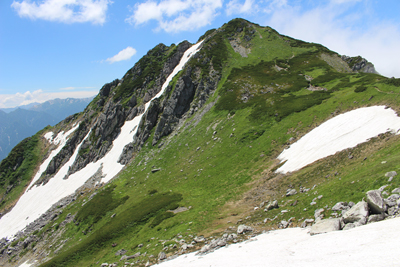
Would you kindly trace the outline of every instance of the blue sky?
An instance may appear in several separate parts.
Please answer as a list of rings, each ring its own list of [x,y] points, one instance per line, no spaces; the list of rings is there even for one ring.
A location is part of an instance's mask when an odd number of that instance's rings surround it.
[[[379,73],[389,77],[400,77],[400,0],[268,0],[264,1],[246,0],[151,0],[139,1],[83,0],[1,0],[0,5],[0,108],[12,107],[33,102],[43,102],[50,99],[72,97],[86,97],[95,95],[104,84],[122,76],[149,50],[159,43],[168,45],[186,40],[194,42],[208,29],[220,27],[224,23],[236,17],[241,17],[264,26],[270,26],[282,34],[291,36],[306,41],[320,43],[341,54],[352,56],[361,55],[374,64]]]

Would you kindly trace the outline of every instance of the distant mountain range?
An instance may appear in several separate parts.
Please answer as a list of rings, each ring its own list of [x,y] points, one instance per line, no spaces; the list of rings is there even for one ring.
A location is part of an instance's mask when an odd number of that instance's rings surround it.
[[[65,99],[56,99],[41,103],[35,103],[14,108],[10,108],[0,109],[0,161],[6,157],[13,147],[25,138],[31,136],[43,128],[48,125],[52,126],[64,119],[68,116],[84,110],[84,109],[93,98],[84,98],[82,99],[69,98]]]

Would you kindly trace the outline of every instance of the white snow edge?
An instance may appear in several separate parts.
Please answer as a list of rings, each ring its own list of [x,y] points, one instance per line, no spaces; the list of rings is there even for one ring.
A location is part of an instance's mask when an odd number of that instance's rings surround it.
[[[257,236],[247,241],[226,246],[208,254],[195,256],[196,252],[182,255],[177,258],[155,265],[162,267],[174,267],[187,266],[196,267],[211,266],[215,267],[220,266],[238,267],[245,266],[302,266],[306,267],[337,266],[398,266],[400,261],[400,218],[395,218],[362,226],[348,230],[331,232],[312,236],[308,234],[309,228],[290,228],[272,231]]]
[[[277,158],[282,162],[286,161],[281,167],[276,170],[277,173],[286,173],[298,170],[318,160],[334,154],[345,149],[354,147],[361,143],[365,142],[372,138],[389,131],[398,134],[400,127],[400,119],[393,109],[382,106],[373,106],[371,107],[365,107],[350,111],[335,117],[323,123],[305,135],[299,140],[283,151]]]

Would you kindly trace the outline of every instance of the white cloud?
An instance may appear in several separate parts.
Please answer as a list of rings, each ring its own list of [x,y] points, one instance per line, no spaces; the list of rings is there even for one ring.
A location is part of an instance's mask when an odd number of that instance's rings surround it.
[[[222,0],[163,0],[159,2],[149,0],[147,2],[136,4],[132,14],[126,21],[133,25],[137,26],[152,20],[156,20],[158,23],[158,30],[163,30],[167,32],[177,32],[195,30],[207,25],[209,25],[218,14],[217,10],[222,7]]]
[[[8,94],[0,94],[0,108],[10,108],[33,103],[37,102],[38,103],[42,103],[49,100],[58,98],[62,99],[69,98],[84,98],[91,97],[99,93],[96,91],[79,91],[57,92],[45,92],[42,90],[37,90],[32,92],[28,91],[24,93]]]
[[[343,4],[350,3],[354,3],[362,1],[363,0],[331,0],[331,3],[336,4]]]
[[[69,91],[71,90],[82,89],[93,89],[96,87],[66,87],[58,89],[64,91],[66,90]]]
[[[274,28],[283,34],[309,42],[313,42],[323,44],[332,50],[344,55],[355,56],[360,55],[374,64],[377,71],[383,75],[390,77],[400,77],[400,64],[397,63],[400,56],[400,50],[398,49],[400,42],[400,30],[399,26],[375,19],[375,26],[371,27],[364,21],[369,21],[371,14],[359,12],[352,12],[351,8],[334,8],[337,3],[348,2],[351,1],[337,0],[332,3],[323,5],[304,11],[300,7],[287,5],[276,8],[272,11],[270,18],[266,20],[265,24]]]
[[[227,4],[226,9],[226,11],[227,15],[238,14],[246,13],[250,13],[250,12],[258,9],[259,8],[255,5],[254,4],[254,0],[244,0],[246,1],[242,4],[239,3],[238,0],[232,0]]]
[[[17,11],[20,17],[27,17],[31,19],[41,19],[51,21],[64,22],[62,23],[90,22],[94,24],[104,24],[108,7],[112,2],[109,0],[44,0],[39,3],[36,1],[24,0],[21,2],[14,1],[11,6]]]
[[[118,62],[120,61],[129,60],[132,56],[136,54],[137,50],[133,48],[129,46],[128,47],[120,51],[119,53],[112,57],[105,60],[108,61],[110,63]]]

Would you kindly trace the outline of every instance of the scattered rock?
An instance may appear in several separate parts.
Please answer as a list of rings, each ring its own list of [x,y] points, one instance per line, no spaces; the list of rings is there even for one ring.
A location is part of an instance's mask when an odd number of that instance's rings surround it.
[[[395,194],[400,194],[400,188],[396,188],[392,190],[392,193]]]
[[[387,210],[387,214],[390,216],[393,216],[399,213],[399,208],[397,207],[391,207]]]
[[[159,261],[163,260],[167,258],[165,252],[161,251],[158,255],[158,259]]]
[[[287,220],[283,220],[279,223],[278,228],[284,229],[288,227],[289,226],[289,222],[285,221]]]
[[[279,208],[279,205],[277,200],[275,200],[271,202],[266,206],[264,211],[268,211],[274,209]]]
[[[205,236],[199,236],[201,237],[196,236],[193,240],[197,243],[205,242],[207,240],[203,237]]]
[[[391,172],[387,172],[385,175],[385,177],[389,177],[388,178],[392,177],[392,178],[397,175],[397,172],[395,171],[389,171]]]
[[[242,234],[246,232],[253,231],[252,227],[244,225],[239,225],[237,229],[237,234]]]
[[[315,221],[319,221],[319,220],[323,219],[324,215],[322,214],[325,210],[322,208],[315,210],[314,217],[315,217]]]
[[[115,254],[116,256],[120,256],[124,255],[127,251],[125,249],[122,249],[118,250]]]
[[[297,193],[296,189],[288,189],[286,195],[287,196],[292,196],[296,194],[297,194]]]
[[[331,210],[334,211],[338,211],[347,210],[351,207],[348,207],[348,204],[345,202],[339,202],[337,203],[333,206]]]

